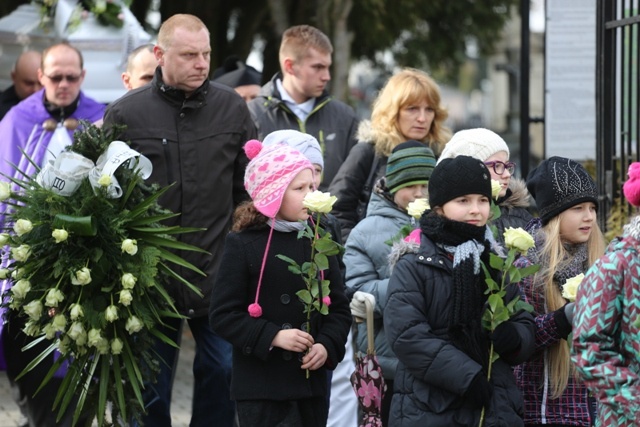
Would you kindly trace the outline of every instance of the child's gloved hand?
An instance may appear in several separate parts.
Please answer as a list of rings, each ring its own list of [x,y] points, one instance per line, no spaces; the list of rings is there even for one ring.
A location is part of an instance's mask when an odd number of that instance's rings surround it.
[[[353,296],[350,304],[350,308],[352,316],[361,318],[366,319],[366,311],[365,300],[368,300],[372,306],[375,306],[375,299],[374,295],[361,291],[357,291]]]
[[[520,347],[521,339],[515,324],[509,321],[505,321],[496,328],[491,337],[492,341],[493,341],[496,352],[502,356],[516,351]]]

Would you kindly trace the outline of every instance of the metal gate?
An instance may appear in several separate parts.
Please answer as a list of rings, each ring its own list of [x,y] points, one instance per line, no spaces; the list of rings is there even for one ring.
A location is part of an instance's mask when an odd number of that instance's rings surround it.
[[[640,44],[640,0],[598,0],[597,39],[597,83],[596,94],[597,98],[596,131],[597,166],[597,181],[599,193],[603,196],[600,219],[602,229],[616,232],[627,219],[632,209],[621,197],[621,186],[625,179],[629,163],[640,160],[639,131],[640,76],[638,67]]]

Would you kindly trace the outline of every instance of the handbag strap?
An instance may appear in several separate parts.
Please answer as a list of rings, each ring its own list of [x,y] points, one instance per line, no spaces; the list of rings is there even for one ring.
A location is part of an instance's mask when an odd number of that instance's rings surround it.
[[[359,201],[359,210],[362,212],[358,212],[360,221],[366,216],[367,207],[375,182],[378,168],[381,160],[380,156],[375,152],[369,173],[362,190]]]

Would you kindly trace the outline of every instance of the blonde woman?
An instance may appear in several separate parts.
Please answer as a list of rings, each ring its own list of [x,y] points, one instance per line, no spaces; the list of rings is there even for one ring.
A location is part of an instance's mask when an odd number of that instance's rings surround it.
[[[436,82],[425,72],[414,69],[405,69],[389,78],[373,105],[371,120],[361,123],[358,132],[359,143],[354,146],[330,185],[330,192],[338,198],[333,212],[340,222],[344,241],[352,229],[364,216],[374,183],[384,175],[387,160],[394,147],[403,142],[410,140],[416,140],[428,146],[438,157],[451,136],[450,130],[443,124],[449,114],[441,104],[440,90]]]
[[[515,263],[520,267],[537,264],[541,267],[537,274],[523,279],[520,285],[527,302],[533,306],[536,325],[536,351],[533,357],[515,368],[516,379],[524,399],[524,421],[526,426],[591,426],[594,421],[594,401],[585,385],[577,379],[570,357],[570,349],[566,340],[572,329],[574,304],[562,297],[562,287],[566,280],[585,272],[604,252],[604,240],[597,223],[597,191],[594,181],[580,164],[565,158],[553,157],[544,161],[531,172],[527,180],[527,186],[537,205],[540,217],[530,223],[529,229],[537,245]]]

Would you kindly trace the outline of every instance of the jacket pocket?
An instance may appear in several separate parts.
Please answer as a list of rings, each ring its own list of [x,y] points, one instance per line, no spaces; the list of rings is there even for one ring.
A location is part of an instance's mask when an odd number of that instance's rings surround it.
[[[414,378],[412,387],[414,396],[416,400],[416,404],[429,412],[439,414],[461,407],[461,398],[455,394],[448,391],[430,385]]]

